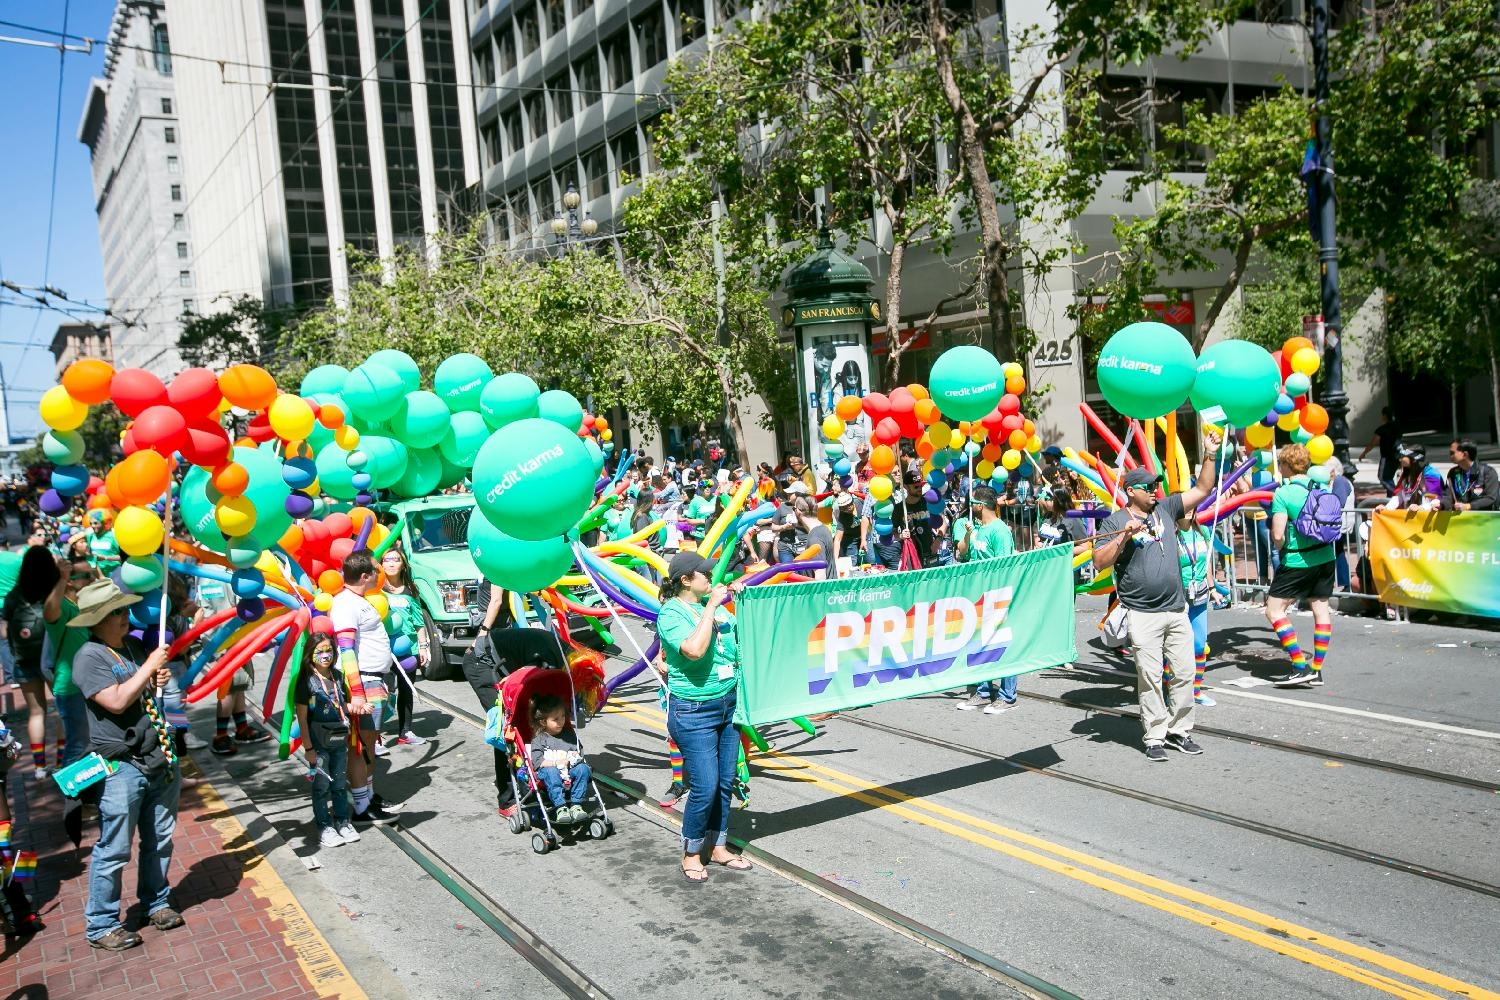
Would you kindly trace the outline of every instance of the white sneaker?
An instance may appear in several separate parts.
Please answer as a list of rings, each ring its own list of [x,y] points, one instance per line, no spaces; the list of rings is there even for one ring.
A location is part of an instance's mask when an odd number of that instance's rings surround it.
[[[390,752],[386,745],[382,742],[377,742],[374,748],[374,755],[379,758],[384,758],[388,757]]]
[[[409,730],[402,733],[396,742],[403,746],[419,746],[426,745],[428,741]]]
[[[341,842],[345,844],[351,844],[360,841],[360,834],[356,831],[351,823],[347,823],[336,829],[336,835],[341,838]]]
[[[982,710],[983,714],[990,715],[995,715],[1002,714],[1015,708],[1015,703],[1009,703],[999,699],[993,701]]]
[[[1213,707],[1217,704],[1214,698],[1206,694],[1198,694],[1195,699],[1197,705],[1207,707]]]
[[[341,836],[339,832],[332,827],[323,827],[320,833],[319,844],[320,848],[328,848],[342,846],[346,843],[345,838]]]

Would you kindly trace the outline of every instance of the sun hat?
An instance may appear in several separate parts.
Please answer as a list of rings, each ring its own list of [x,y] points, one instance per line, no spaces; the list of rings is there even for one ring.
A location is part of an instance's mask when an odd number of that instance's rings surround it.
[[[81,590],[77,599],[78,613],[67,623],[69,627],[87,628],[99,623],[115,610],[135,604],[142,600],[141,595],[124,593],[108,578],[89,584]]]

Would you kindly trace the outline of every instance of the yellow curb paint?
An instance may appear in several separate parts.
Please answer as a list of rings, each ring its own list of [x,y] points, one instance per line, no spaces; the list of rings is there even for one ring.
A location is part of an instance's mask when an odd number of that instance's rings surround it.
[[[368,1000],[367,996],[274,869],[256,849],[245,828],[229,811],[227,806],[205,778],[196,787],[187,791],[188,796],[196,793],[202,804],[214,816],[209,825],[220,835],[224,851],[239,860],[243,880],[249,881],[253,894],[269,903],[269,916],[282,923],[281,938],[292,950],[315,995],[326,1000]]]

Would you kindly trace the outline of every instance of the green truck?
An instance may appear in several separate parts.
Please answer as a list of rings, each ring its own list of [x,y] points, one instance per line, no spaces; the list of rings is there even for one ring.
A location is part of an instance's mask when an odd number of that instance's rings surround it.
[[[431,645],[431,658],[425,674],[438,681],[462,677],[462,659],[476,636],[476,618],[484,612],[477,605],[479,573],[467,546],[468,521],[475,507],[472,494],[453,494],[402,501],[387,508],[388,522],[405,522],[402,541]]]

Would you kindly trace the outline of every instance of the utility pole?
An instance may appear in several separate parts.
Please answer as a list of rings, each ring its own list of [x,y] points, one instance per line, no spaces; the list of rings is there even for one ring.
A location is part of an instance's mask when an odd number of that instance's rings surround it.
[[[1342,324],[1335,222],[1334,164],[1328,108],[1329,96],[1328,35],[1330,24],[1330,0],[1312,0],[1312,42],[1315,84],[1315,131],[1316,167],[1309,181],[1314,187],[1314,216],[1310,221],[1318,241],[1324,335],[1319,347],[1325,379],[1323,402],[1329,416],[1328,433],[1334,443],[1334,453],[1352,479],[1354,471],[1349,452],[1348,399],[1343,387],[1342,356]]]

